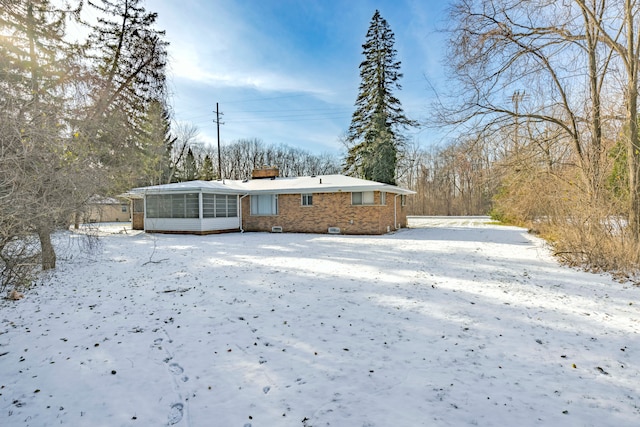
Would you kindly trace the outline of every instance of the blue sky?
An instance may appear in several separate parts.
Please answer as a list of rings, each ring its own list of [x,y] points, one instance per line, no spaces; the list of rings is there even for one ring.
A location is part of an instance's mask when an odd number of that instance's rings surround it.
[[[360,81],[359,66],[363,58],[362,47],[373,14],[377,8],[395,33],[397,57],[402,63],[402,90],[396,92],[408,116],[417,120],[426,117],[433,94],[428,85],[442,86],[443,35],[436,31],[444,25],[446,2],[433,0],[261,0],[147,0],[146,9],[158,12],[158,28],[166,30],[170,44],[170,88],[175,120],[196,124],[203,142],[216,145],[215,107],[218,101],[224,124],[219,128],[222,145],[242,138],[259,138],[267,144],[282,143],[314,153],[339,153],[343,148],[340,138],[349,126]],[[407,134],[422,145],[437,143],[426,129],[416,129]]]

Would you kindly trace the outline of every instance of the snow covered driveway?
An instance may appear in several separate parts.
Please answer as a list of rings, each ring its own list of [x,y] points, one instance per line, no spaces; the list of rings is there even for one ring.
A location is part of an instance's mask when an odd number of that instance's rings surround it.
[[[60,235],[60,268],[30,290],[23,301],[0,301],[0,426],[313,426],[636,426],[640,419],[640,288],[559,266],[542,242],[519,228],[490,225],[486,219],[411,219],[410,225],[417,227],[382,236],[350,236],[252,233],[203,236],[116,234],[104,236],[90,255],[78,251],[88,245],[80,234]]]

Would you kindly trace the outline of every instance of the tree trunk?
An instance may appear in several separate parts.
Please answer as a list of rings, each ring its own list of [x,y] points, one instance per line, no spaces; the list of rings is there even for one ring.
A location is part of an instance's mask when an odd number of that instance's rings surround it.
[[[589,155],[589,168],[588,173],[589,195],[592,203],[597,203],[599,196],[599,188],[601,179],[600,174],[600,163],[602,152],[602,128],[600,94],[600,82],[602,77],[598,62],[598,45],[599,29],[597,24],[592,21],[587,13],[583,11],[589,68],[589,76],[590,96],[592,101],[590,118],[591,136],[590,146],[588,151]],[[593,16],[600,16],[595,4],[593,4]]]
[[[42,268],[44,270],[54,269],[56,266],[56,256],[54,248],[52,244],[51,239],[52,228],[47,224],[42,224],[38,227],[37,232],[41,246]]]
[[[636,137],[628,143],[628,156],[629,178],[629,224],[632,235],[636,240],[640,240],[640,143],[638,140],[638,132],[636,128],[635,134],[630,131],[630,137]]]
[[[626,0],[625,9],[627,45],[627,69],[628,75],[627,94],[628,98],[627,103],[627,118],[628,124],[627,135],[627,145],[629,176],[629,226],[633,237],[636,241],[640,239],[640,143],[638,140],[639,135],[637,117],[638,119],[638,78],[637,47],[636,40],[634,14],[634,6],[630,0]]]

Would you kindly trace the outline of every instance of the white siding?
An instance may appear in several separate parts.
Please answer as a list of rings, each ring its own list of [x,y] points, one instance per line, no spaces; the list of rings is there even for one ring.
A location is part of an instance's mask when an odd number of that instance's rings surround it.
[[[201,228],[201,219],[175,218],[145,218],[145,230],[158,231],[175,231],[198,232],[202,231]]]
[[[230,218],[216,218],[194,219],[145,218],[145,230],[157,231],[196,232],[239,229],[239,217],[232,217]]]
[[[239,221],[239,217],[231,217],[227,218],[206,218],[202,220],[202,231],[220,230],[224,230],[239,229],[240,227]]]
[[[144,227],[145,231],[156,231],[196,233],[224,230],[240,230],[240,220],[239,216],[229,217],[202,218],[203,214],[203,195],[199,192],[198,199],[198,211],[200,218],[151,218],[145,217]],[[233,195],[236,206],[236,215],[238,214],[239,206],[237,196]],[[146,217],[147,201],[145,197],[145,215]],[[226,206],[226,195],[225,197],[225,208]],[[172,210],[174,206],[170,206]]]

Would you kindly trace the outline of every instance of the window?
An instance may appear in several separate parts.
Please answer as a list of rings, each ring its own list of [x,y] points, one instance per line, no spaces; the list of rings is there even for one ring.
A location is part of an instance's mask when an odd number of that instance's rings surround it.
[[[190,193],[186,194],[178,194],[150,195],[146,196],[147,218],[199,218],[199,195],[196,193]]]
[[[401,206],[406,206],[406,195],[401,195]]]
[[[220,196],[215,198],[215,216],[218,217],[227,217],[227,200],[226,196]]]
[[[123,204],[121,206],[121,212],[126,213],[127,211],[127,205]]]
[[[312,206],[313,202],[313,195],[311,194],[302,194],[302,200],[301,202],[302,206]]]
[[[215,217],[215,201],[216,195],[210,194],[204,194],[203,192],[203,218],[211,218]]]
[[[227,217],[237,217],[238,215],[238,204],[237,206],[238,201],[237,196],[233,195],[228,195],[227,198]]]
[[[149,218],[160,218],[160,208],[162,204],[163,200],[162,196],[152,195],[148,195],[150,196],[146,196],[146,216]]]
[[[352,205],[370,205],[374,204],[374,191],[368,191],[364,192],[352,192]]]
[[[230,217],[237,217],[237,196],[233,195],[225,195],[203,194],[203,218]]]
[[[191,193],[189,194],[185,194],[185,218],[199,218],[199,193]],[[181,195],[175,195],[178,197]]]
[[[159,208],[159,218],[172,218],[171,205],[172,200],[170,195],[165,195],[167,196],[158,196],[160,201]]]
[[[251,215],[277,215],[278,211],[277,202],[277,195],[272,194],[270,195],[251,195]]]
[[[185,213],[184,215],[186,205],[184,197],[175,197],[179,195],[173,195],[171,198],[171,218],[185,218]]]
[[[134,213],[143,213],[144,211],[144,200],[142,199],[132,199],[133,207],[132,209]]]
[[[386,205],[386,192],[380,192],[380,204],[382,205]]]

